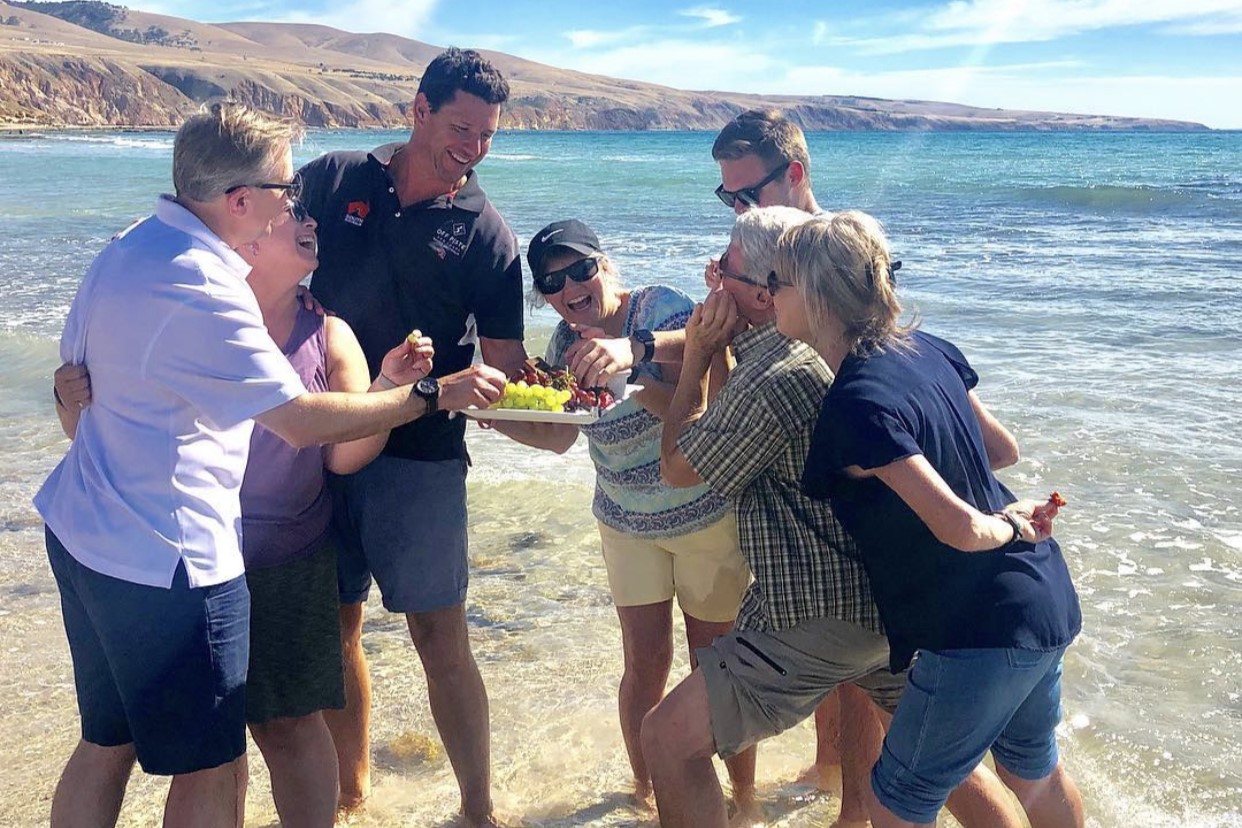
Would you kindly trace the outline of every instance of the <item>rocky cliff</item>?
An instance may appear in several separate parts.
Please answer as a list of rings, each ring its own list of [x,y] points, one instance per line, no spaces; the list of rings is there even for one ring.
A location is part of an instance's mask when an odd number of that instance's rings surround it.
[[[389,35],[356,35],[320,26],[264,23],[204,24],[87,0],[0,4],[0,124],[36,126],[173,126],[206,100],[227,96],[291,117],[313,127],[404,127],[421,70],[437,47]],[[557,69],[499,53],[488,54],[511,80],[513,96],[504,110],[502,127],[515,129],[624,130],[717,129],[741,110],[754,107],[779,107],[809,130],[923,130],[1206,129],[1198,124],[1147,119],[985,109],[946,103],[884,100],[845,96],[763,96],[681,90]]]

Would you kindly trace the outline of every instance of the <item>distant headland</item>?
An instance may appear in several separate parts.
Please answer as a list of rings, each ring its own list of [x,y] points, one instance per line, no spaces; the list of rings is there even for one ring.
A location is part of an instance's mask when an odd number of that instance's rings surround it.
[[[423,67],[442,47],[388,34],[354,34],[320,25],[252,22],[210,24],[139,11],[94,0],[44,1],[0,3],[0,127],[10,129],[173,127],[205,100],[227,96],[295,118],[311,127],[404,127]],[[778,107],[808,130],[1007,131],[1117,130],[1205,131],[1205,125],[1172,120],[982,108],[951,103],[882,99],[845,95],[791,96],[684,90],[560,69],[502,53],[484,52],[509,78],[513,95],[503,111],[501,128],[579,130],[716,130],[742,109]]]

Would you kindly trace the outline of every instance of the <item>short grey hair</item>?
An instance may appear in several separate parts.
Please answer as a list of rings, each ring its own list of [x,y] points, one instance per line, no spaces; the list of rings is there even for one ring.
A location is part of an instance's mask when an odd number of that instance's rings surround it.
[[[185,121],[177,132],[173,152],[173,182],[176,196],[198,202],[208,202],[224,194],[226,190],[237,185],[260,183],[267,178],[302,132],[296,124],[233,101],[223,101],[204,106],[202,110]]]
[[[810,213],[789,206],[771,206],[747,210],[736,218],[731,234],[731,244],[736,246],[742,254],[746,269],[753,278],[762,282],[775,267],[778,240],[784,232],[809,220],[813,217]]]

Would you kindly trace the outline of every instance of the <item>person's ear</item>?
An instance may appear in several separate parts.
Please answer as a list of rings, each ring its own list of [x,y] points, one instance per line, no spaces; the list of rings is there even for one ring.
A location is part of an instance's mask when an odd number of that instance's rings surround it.
[[[752,299],[757,308],[761,310],[766,310],[772,307],[773,303],[772,297],[766,288],[760,288],[756,287],[752,289]]]
[[[420,125],[425,122],[431,113],[431,106],[425,94],[421,92],[416,95],[414,102],[414,120],[416,125]]]
[[[801,161],[791,161],[786,174],[790,185],[796,186],[805,180],[806,174],[805,168]]]
[[[228,213],[233,216],[241,217],[246,215],[250,208],[251,204],[251,190],[248,186],[243,186],[225,195]]]

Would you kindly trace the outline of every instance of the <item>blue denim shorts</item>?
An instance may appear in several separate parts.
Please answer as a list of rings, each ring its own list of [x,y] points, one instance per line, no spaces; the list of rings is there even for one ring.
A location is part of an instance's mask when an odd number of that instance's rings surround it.
[[[378,584],[386,610],[401,613],[431,612],[465,603],[468,581],[468,558],[466,488],[466,460],[420,461],[382,455],[354,475],[329,477],[329,487],[333,496],[334,524],[340,544],[338,559],[338,586],[341,605],[356,604],[367,600],[372,579]]]
[[[1063,648],[1051,651],[995,648],[932,651],[920,650],[910,668],[908,680],[872,774],[872,787],[879,801],[900,818],[917,823],[933,823],[949,795],[973,770],[991,749],[997,763],[1017,777],[1035,781],[1051,774],[1059,762],[1054,730],[1060,720],[1060,683]]]
[[[178,566],[171,589],[134,584],[95,572],[75,560],[50,530],[45,531],[49,559],[59,590],[64,623],[72,658],[83,740],[106,748],[133,743],[142,770],[155,775],[187,774],[229,763],[245,753],[245,686],[249,653],[249,594],[244,576],[210,587],[190,588],[184,565]]]

